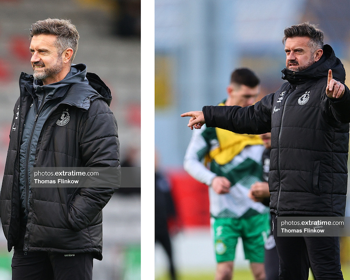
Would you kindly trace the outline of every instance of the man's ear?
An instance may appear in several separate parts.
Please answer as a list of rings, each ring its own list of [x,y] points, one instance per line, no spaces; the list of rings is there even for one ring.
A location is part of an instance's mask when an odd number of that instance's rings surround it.
[[[73,50],[74,49],[68,48],[63,52],[62,56],[63,56],[62,58],[64,63],[69,63],[73,55]]]
[[[226,90],[228,95],[230,96],[231,94],[234,90],[233,85],[231,84],[228,86],[227,86]]]
[[[316,50],[314,54],[314,59],[316,63],[320,58],[321,58],[323,54],[323,50],[321,49],[317,49],[319,50]]]

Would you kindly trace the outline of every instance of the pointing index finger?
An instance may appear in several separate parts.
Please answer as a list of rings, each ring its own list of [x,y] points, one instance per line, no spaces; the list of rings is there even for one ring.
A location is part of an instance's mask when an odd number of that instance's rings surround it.
[[[187,112],[182,114],[181,113],[181,117],[192,117],[193,115],[193,113],[191,112]]]
[[[332,74],[332,70],[330,68],[328,74],[328,79],[327,84],[329,85],[330,82],[333,78]]]

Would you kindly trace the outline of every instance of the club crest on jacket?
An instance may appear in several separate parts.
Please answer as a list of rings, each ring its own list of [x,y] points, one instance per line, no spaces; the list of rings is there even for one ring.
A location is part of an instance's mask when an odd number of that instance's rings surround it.
[[[58,126],[65,126],[70,120],[70,116],[67,108],[66,110],[63,111],[61,116],[60,119],[57,120],[56,123]]]
[[[308,92],[304,92],[306,93],[302,95],[298,100],[298,104],[300,105],[304,105],[309,101],[310,95],[310,91],[306,91]]]

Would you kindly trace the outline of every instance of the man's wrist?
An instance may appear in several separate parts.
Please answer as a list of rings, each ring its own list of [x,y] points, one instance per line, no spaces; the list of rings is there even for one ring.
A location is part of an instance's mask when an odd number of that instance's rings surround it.
[[[217,176],[215,175],[217,174],[213,175],[209,181],[209,184],[206,184],[210,187],[212,187],[213,181]]]

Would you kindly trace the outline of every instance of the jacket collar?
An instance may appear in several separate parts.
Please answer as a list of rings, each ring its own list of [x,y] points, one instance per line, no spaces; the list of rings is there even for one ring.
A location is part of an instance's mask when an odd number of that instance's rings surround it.
[[[111,91],[99,77],[99,76],[93,73],[86,72],[86,66],[83,64],[78,64],[73,66],[84,73],[84,80],[87,76],[88,83],[83,80],[81,82],[77,81],[71,85],[67,84],[69,87],[68,91],[58,91],[51,99],[61,98],[60,104],[68,104],[85,110],[89,109],[90,105],[90,101],[99,98],[103,99],[109,106],[112,99]],[[33,85],[34,79],[33,75],[25,74],[27,73],[22,72],[20,76],[20,81],[21,95],[29,95],[33,97]]]

